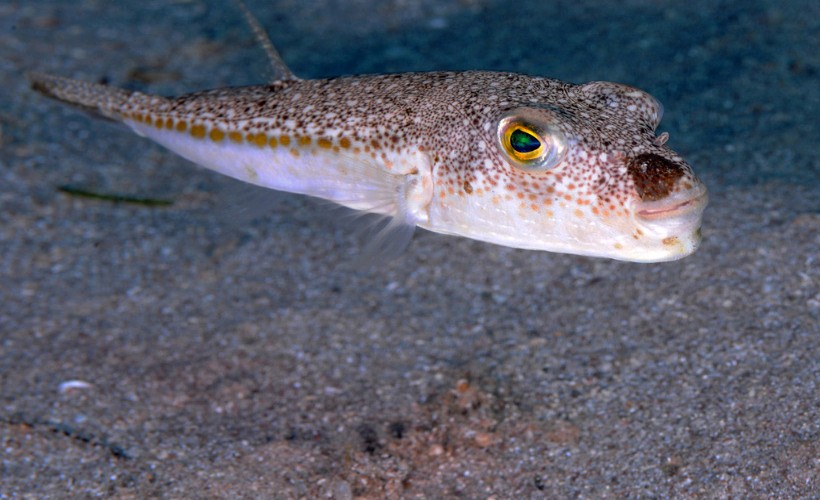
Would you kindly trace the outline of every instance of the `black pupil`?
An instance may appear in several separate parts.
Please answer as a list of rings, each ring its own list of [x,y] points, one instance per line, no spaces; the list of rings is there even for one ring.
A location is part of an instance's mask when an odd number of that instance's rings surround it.
[[[510,136],[511,147],[518,153],[529,153],[538,149],[541,144],[537,138],[531,134],[520,129],[516,129]]]

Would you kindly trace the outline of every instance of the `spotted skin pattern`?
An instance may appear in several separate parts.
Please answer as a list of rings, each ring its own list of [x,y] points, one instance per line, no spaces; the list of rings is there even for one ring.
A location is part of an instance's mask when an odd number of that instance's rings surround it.
[[[392,216],[403,224],[519,248],[554,251],[646,262],[678,259],[692,253],[699,245],[701,216],[707,192],[688,164],[665,144],[667,137],[654,135],[663,111],[659,103],[644,91],[607,81],[576,85],[554,80],[511,73],[470,71],[358,76],[316,80],[286,79],[262,86],[216,89],[170,99],[42,74],[30,75],[34,90],[128,124],[133,130],[206,167],[240,179],[272,188],[318,196],[355,209]],[[546,132],[539,139],[562,149],[558,163],[547,169],[529,168],[513,158],[499,125],[505,116]]]

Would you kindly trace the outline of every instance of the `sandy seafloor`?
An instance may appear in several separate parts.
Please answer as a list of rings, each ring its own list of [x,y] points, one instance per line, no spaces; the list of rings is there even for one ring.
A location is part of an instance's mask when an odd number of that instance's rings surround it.
[[[645,265],[511,249],[420,231],[403,257],[365,271],[352,265],[363,243],[325,204],[283,193],[252,202],[259,193],[181,160],[118,126],[89,117],[30,92],[22,73],[34,69],[165,94],[260,82],[270,76],[266,59],[230,1],[26,1],[0,2],[0,441],[0,497],[445,498],[819,498],[820,340],[818,333],[820,255],[819,108],[820,3],[813,1],[489,1],[248,1],[296,73],[305,77],[436,69],[503,69],[580,82],[609,79],[642,87],[664,102],[671,146],[687,157],[711,191],[701,250],[679,262]],[[57,191],[61,185],[174,201],[169,208],[82,199]],[[84,381],[89,387],[59,391],[67,381]]]

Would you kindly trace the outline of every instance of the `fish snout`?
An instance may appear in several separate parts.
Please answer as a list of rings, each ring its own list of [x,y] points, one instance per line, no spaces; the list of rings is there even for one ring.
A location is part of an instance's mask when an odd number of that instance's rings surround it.
[[[685,163],[677,163],[654,153],[645,153],[632,158],[627,161],[627,170],[641,201],[650,202],[661,200],[667,197],[674,192],[682,188],[686,188],[680,180],[687,178],[692,178],[691,170]]]
[[[644,222],[676,220],[686,226],[699,226],[702,213],[708,201],[706,187],[693,175],[689,166],[684,163],[677,163],[656,154],[648,153],[631,158],[627,163],[627,168],[639,199],[635,207],[635,215]]]

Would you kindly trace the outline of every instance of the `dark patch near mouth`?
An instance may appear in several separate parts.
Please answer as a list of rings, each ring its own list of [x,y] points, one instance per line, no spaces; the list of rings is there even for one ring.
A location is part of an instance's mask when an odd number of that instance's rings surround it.
[[[686,171],[684,167],[658,155],[649,153],[636,156],[627,162],[627,169],[633,181],[638,194],[642,201],[656,201],[664,198],[673,192],[678,179],[685,175]]]

